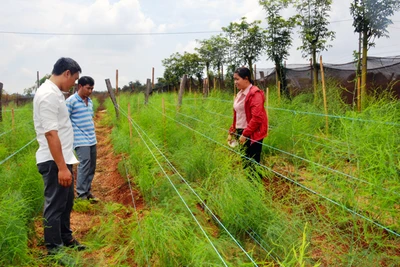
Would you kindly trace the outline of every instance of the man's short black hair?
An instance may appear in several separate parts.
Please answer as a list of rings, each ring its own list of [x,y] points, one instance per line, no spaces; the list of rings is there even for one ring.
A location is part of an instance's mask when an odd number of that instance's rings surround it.
[[[74,60],[70,58],[66,58],[62,57],[63,58],[58,59],[56,63],[54,65],[52,73],[54,75],[60,75],[66,71],[67,70],[69,70],[72,75],[73,75],[78,72],[80,73],[82,72],[81,68],[78,63]]]
[[[78,84],[82,86],[88,85],[93,86],[94,86],[94,79],[91,77],[87,76],[83,76],[78,80]]]

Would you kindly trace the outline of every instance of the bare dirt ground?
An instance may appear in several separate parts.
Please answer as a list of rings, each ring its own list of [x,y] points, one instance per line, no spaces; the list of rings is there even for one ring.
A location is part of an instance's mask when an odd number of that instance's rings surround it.
[[[95,116],[96,137],[98,142],[97,145],[97,151],[96,172],[92,184],[92,194],[102,202],[114,202],[129,206],[134,207],[131,192],[128,181],[118,172],[118,165],[121,160],[122,155],[115,155],[110,138],[112,127],[100,123],[106,111],[99,108]],[[71,227],[78,239],[81,234],[82,236],[86,233],[93,227],[93,215],[89,213],[80,213],[73,211],[71,215]],[[131,181],[132,190],[137,211],[144,209],[144,203],[139,191],[135,188],[135,184]]]
[[[108,126],[104,126],[99,123],[104,115],[104,111],[100,110],[96,114],[95,120],[96,124],[96,134],[98,143],[97,148],[97,162],[96,173],[92,185],[92,193],[102,201],[115,202],[128,206],[133,206],[132,195],[127,180],[123,177],[121,175],[118,170],[118,165],[121,160],[121,155],[115,155],[113,151],[114,151],[111,143],[110,136],[112,128]],[[143,209],[143,201],[138,190],[136,189],[133,183],[132,187],[136,208],[140,210]]]

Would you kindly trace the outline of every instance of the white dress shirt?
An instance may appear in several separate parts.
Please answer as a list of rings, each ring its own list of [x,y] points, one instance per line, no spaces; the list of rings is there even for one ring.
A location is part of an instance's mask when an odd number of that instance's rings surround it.
[[[33,102],[33,116],[35,129],[37,136],[37,140],[39,144],[39,148],[36,153],[36,164],[52,160],[54,160],[51,154],[45,134],[47,132],[54,130],[58,131],[58,136],[60,140],[64,159],[67,164],[74,164],[79,163],[73,152],[73,144],[74,138],[72,125],[69,116],[68,110],[65,102],[65,98],[62,92],[54,83],[47,79],[44,84],[42,84],[35,94]]]

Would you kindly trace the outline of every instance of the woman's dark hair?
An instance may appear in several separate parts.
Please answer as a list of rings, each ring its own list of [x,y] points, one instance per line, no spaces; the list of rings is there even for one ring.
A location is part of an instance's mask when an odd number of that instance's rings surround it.
[[[234,73],[237,73],[242,79],[246,79],[246,76],[247,78],[251,84],[254,84],[253,80],[251,78],[251,74],[250,70],[246,67],[240,67],[239,69],[238,67]]]
[[[74,60],[70,58],[66,58],[62,57],[63,58],[58,59],[53,68],[52,74],[57,75],[57,76],[62,74],[63,73],[67,70],[69,70],[72,75],[73,75],[78,72],[80,73],[82,72],[81,68],[78,63]]]
[[[83,76],[78,80],[78,84],[82,86],[88,85],[90,86],[94,86],[94,79],[91,77],[87,76]]]

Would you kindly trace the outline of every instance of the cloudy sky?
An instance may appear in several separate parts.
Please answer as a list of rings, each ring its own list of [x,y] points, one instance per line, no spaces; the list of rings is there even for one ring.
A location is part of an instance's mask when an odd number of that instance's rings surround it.
[[[33,85],[36,80],[36,72],[39,71],[40,77],[51,72],[54,63],[60,57],[71,57],[79,63],[83,70],[82,74],[94,77],[96,82],[95,89],[101,91],[106,90],[104,80],[109,77],[115,86],[115,70],[119,69],[119,87],[137,79],[143,83],[151,76],[152,67],[155,67],[155,76],[160,78],[163,74],[162,59],[169,57],[173,53],[193,52],[197,44],[195,39],[206,39],[220,31],[222,27],[245,16],[250,22],[257,19],[262,20],[265,26],[265,13],[256,0],[86,0],[0,0],[0,79],[7,93],[22,93],[24,89]],[[333,0],[330,29],[336,32],[336,39],[331,43],[333,47],[321,54],[325,62],[338,64],[352,61],[352,51],[357,49],[357,35],[353,34],[352,21],[349,11],[349,0]],[[370,50],[370,56],[389,56],[400,55],[400,15],[398,11],[392,18],[394,24],[388,27],[390,38],[378,39],[376,47]],[[294,43],[287,64],[308,63],[295,48],[301,43],[295,34]],[[257,64],[257,68],[271,67],[272,63],[263,58]],[[110,34],[128,34],[126,35],[105,35]]]

